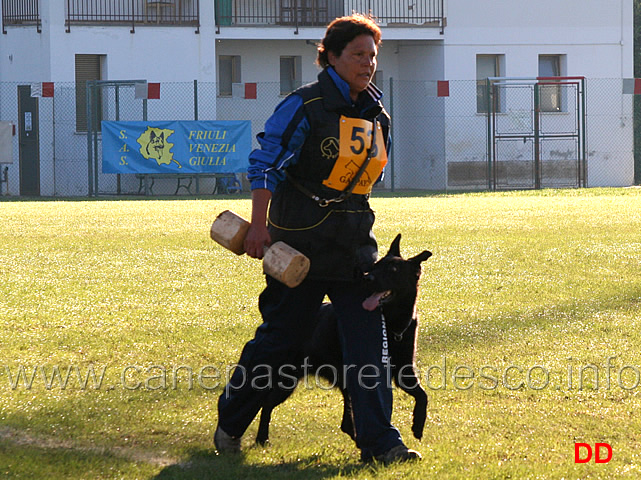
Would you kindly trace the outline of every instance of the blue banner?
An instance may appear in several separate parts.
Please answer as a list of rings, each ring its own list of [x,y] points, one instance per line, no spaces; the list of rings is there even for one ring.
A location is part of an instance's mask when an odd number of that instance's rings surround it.
[[[102,121],[102,173],[238,173],[246,171],[251,150],[251,121],[161,121],[151,122],[129,121]]]

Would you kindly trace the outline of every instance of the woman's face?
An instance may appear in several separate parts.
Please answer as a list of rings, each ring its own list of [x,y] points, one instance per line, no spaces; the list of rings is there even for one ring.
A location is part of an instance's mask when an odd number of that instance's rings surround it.
[[[340,56],[336,56],[333,52],[329,51],[328,56],[329,64],[333,66],[338,75],[349,84],[350,90],[350,97],[355,101],[359,93],[367,87],[376,69],[377,63],[377,47],[373,37],[367,34],[363,34],[356,37],[345,46]]]

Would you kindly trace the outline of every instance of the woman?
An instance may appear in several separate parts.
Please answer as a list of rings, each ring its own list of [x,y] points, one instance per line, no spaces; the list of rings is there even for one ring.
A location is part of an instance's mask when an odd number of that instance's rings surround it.
[[[392,395],[381,353],[384,335],[381,311],[364,309],[363,303],[367,295],[360,280],[362,273],[376,260],[377,246],[372,230],[374,215],[368,203],[369,193],[387,161],[386,150],[389,128],[389,117],[380,103],[382,92],[370,81],[376,69],[381,30],[370,18],[357,14],[335,20],[328,26],[318,51],[317,63],[323,68],[316,82],[299,88],[280,103],[258,137],[261,148],[251,152],[248,174],[252,187],[252,208],[251,225],[244,244],[246,252],[254,258],[262,258],[264,247],[281,240],[305,254],[311,261],[310,273],[300,286],[292,289],[269,277],[258,302],[264,322],[242,352],[239,364],[219,401],[219,422],[214,441],[219,451],[239,451],[241,437],[261,407],[271,380],[263,373],[272,372],[300,357],[300,347],[312,334],[316,313],[326,294],[331,300],[339,319],[339,333],[346,375],[345,382],[352,401],[357,444],[364,462],[375,459],[386,462],[421,458],[418,452],[406,449],[398,431],[391,423]]]

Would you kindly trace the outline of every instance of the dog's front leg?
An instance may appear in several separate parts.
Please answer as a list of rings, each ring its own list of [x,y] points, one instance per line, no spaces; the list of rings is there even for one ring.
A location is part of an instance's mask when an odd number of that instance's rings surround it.
[[[415,437],[420,440],[422,437],[424,428],[426,421],[426,414],[428,402],[428,395],[420,384],[419,379],[416,373],[416,368],[411,363],[404,365],[396,370],[394,377],[396,385],[402,390],[413,397],[415,401],[415,405],[413,411],[413,416],[412,431]]]
[[[295,389],[273,388],[269,393],[265,401],[261,410],[258,432],[257,431],[256,443],[260,445],[265,445],[269,439],[269,427],[271,419],[271,415],[274,408],[287,400],[294,390]]]
[[[395,384],[402,390],[413,397],[415,401],[413,415],[412,432],[417,439],[421,440],[426,421],[428,400],[427,394],[421,385],[415,364],[416,354],[416,341],[418,330],[418,323],[414,317],[401,339],[394,339],[390,344],[390,350],[393,364],[392,371]]]
[[[417,383],[417,387],[411,392],[407,392],[415,398],[415,404],[413,412],[413,416],[412,431],[415,437],[420,440],[422,437],[426,420],[426,414],[428,403],[428,397],[424,389]]]
[[[352,438],[352,440],[356,441],[356,434],[354,425],[353,414],[352,408],[351,399],[346,389],[340,389],[343,396],[344,403],[343,416],[341,426],[341,430]]]

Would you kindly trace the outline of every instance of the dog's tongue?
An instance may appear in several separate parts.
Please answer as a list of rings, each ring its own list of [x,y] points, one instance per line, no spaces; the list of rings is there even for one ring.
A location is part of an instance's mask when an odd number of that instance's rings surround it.
[[[380,292],[382,293],[376,293],[365,299],[362,305],[365,310],[371,311],[375,310],[378,306],[381,298],[384,294],[384,292]]]

